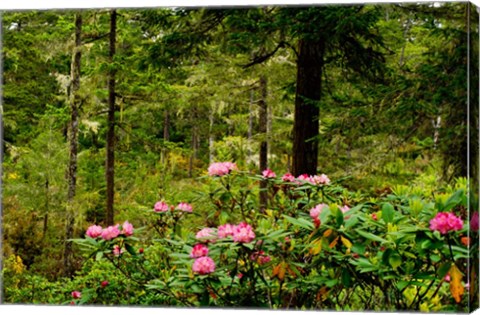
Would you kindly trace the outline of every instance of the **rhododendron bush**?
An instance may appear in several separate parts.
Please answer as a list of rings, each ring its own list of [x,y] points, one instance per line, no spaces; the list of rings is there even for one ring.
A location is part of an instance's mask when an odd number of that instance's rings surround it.
[[[288,173],[280,175],[269,169],[257,175],[244,172],[233,163],[221,162],[210,165],[206,176],[198,179],[198,200],[175,202],[160,200],[146,206],[144,225],[136,226],[128,221],[107,227],[92,225],[86,231],[85,238],[74,240],[94,265],[108,263],[119,277],[142,295],[128,304],[228,307],[232,306],[300,309],[369,310],[465,310],[473,287],[468,281],[477,277],[476,271],[468,262],[470,251],[477,250],[470,242],[470,238],[478,236],[478,214],[468,217],[465,186],[450,187],[429,197],[396,192],[376,198],[355,194],[342,187],[341,183],[323,174],[306,174],[296,177]],[[67,301],[74,304],[93,303],[110,303],[107,296],[100,298],[98,292],[112,286],[113,281],[106,276],[102,281],[81,284]],[[258,196],[260,181],[267,181],[268,202],[265,211],[260,211]]]

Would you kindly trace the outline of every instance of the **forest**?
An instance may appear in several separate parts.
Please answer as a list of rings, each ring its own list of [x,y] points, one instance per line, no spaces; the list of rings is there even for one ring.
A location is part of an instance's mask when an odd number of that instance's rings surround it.
[[[184,307],[234,307],[295,310],[465,312],[479,308],[478,257],[479,15],[476,7],[466,2],[420,2],[416,4],[385,4],[180,8],[8,11],[2,13],[3,112],[1,303],[11,304],[167,306]]]

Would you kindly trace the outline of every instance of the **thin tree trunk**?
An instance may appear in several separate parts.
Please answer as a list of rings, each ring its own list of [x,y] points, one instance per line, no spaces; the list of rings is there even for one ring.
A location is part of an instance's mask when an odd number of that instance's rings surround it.
[[[266,76],[262,75],[259,80],[260,84],[259,88],[260,88],[261,97],[259,101],[259,132],[262,138],[260,145],[259,162],[259,168],[260,172],[268,168],[268,155],[267,134],[268,112],[268,108],[266,99],[267,97],[267,81]],[[262,213],[266,211],[268,198],[267,183],[264,179],[260,183],[260,210]]]
[[[170,119],[168,110],[165,110],[164,113],[164,128],[163,135],[164,141],[169,141],[169,137]]]
[[[210,125],[209,130],[209,164],[212,164],[214,161],[214,140],[213,129],[214,119],[213,108],[212,111],[209,116]]]
[[[299,43],[299,49],[297,65],[297,79],[295,105],[294,123],[293,166],[292,170],[294,177],[303,174],[316,174],[317,170],[319,123],[319,108],[317,104],[321,97],[321,81],[323,64],[324,48],[323,43],[319,41],[308,41],[302,38]]]
[[[69,240],[73,238],[73,234],[75,219],[74,208],[73,204],[76,193],[77,159],[78,150],[77,137],[78,133],[79,99],[78,91],[80,86],[81,52],[82,14],[78,12],[75,16],[75,46],[71,66],[71,83],[69,99],[71,114],[71,118],[69,128],[69,143],[70,145],[68,175],[68,191],[67,198],[66,221],[66,235],[64,253],[64,276],[71,276],[73,273],[73,253],[72,244]]]
[[[249,120],[247,137],[248,137],[247,157],[247,161],[251,161],[252,160],[251,153],[252,155],[251,148],[252,139],[253,131],[253,121],[254,115],[253,111],[254,97],[254,91],[253,87],[250,93],[249,112]]]
[[[45,182],[45,213],[43,222],[43,226],[42,241],[44,240],[48,229],[48,221],[49,207],[50,199],[49,182],[48,177]]]
[[[198,127],[194,126],[192,128],[192,137],[191,142],[192,152],[190,156],[189,165],[189,170],[188,175],[191,179],[193,176],[193,170],[194,162],[197,156],[197,128]]]
[[[108,91],[109,95],[108,100],[108,120],[107,143],[106,175],[106,195],[107,199],[106,212],[106,225],[113,225],[114,221],[114,167],[115,135],[115,81],[116,71],[113,65],[113,61],[116,51],[116,24],[117,14],[116,10],[112,10],[110,18],[110,34],[109,60],[112,65],[109,73],[108,84]]]

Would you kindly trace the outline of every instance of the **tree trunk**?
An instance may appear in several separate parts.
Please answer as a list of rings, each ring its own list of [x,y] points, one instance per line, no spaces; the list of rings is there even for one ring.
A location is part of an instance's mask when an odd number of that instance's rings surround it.
[[[189,165],[189,170],[188,175],[191,179],[193,177],[193,173],[194,161],[195,161],[197,157],[198,139],[197,133],[197,128],[198,127],[194,126],[192,128],[192,137],[191,142],[192,152],[190,156]]]
[[[267,134],[267,129],[268,115],[267,108],[268,108],[266,100],[267,96],[267,79],[263,74],[260,78],[260,91],[261,97],[259,101],[259,132],[262,138],[260,145],[259,162],[259,166],[260,174],[264,170],[268,168],[268,157]],[[266,211],[268,198],[267,183],[265,179],[260,182],[260,210],[262,213]]]
[[[248,138],[247,157],[247,161],[251,162],[252,160],[252,156],[251,147],[253,131],[253,121],[254,115],[253,111],[254,97],[254,90],[253,87],[250,93],[249,112],[249,117],[248,132],[247,136]]]
[[[66,219],[66,232],[64,254],[64,276],[71,276],[73,273],[73,255],[72,244],[69,240],[73,238],[73,232],[75,220],[75,215],[73,209],[73,204],[76,192],[77,160],[78,149],[77,138],[78,133],[79,99],[78,91],[80,87],[81,52],[82,14],[78,12],[75,16],[75,46],[72,58],[71,69],[71,84],[69,98],[71,113],[71,118],[69,126],[69,143],[70,147],[69,152],[68,183],[68,187]]]
[[[299,50],[297,64],[297,78],[294,119],[293,167],[292,172],[295,177],[304,173],[314,175],[317,171],[318,146],[319,124],[319,108],[317,104],[321,96],[321,80],[323,63],[324,47],[322,42],[318,41],[308,41],[302,38],[299,43]]]
[[[107,143],[106,174],[106,195],[107,199],[106,210],[106,225],[113,225],[114,221],[114,161],[115,139],[115,78],[116,72],[114,64],[113,66],[113,61],[116,51],[115,47],[116,43],[116,22],[117,14],[116,10],[112,10],[110,18],[110,33],[109,40],[110,44],[109,51],[109,60],[111,64],[108,81],[108,120]]]
[[[164,113],[164,129],[163,133],[164,141],[169,141],[169,133],[170,123],[169,114],[168,110],[165,110]]]
[[[212,164],[214,161],[214,140],[213,130],[214,118],[213,109],[211,109],[212,111],[209,116],[210,125],[209,126],[209,164]]]

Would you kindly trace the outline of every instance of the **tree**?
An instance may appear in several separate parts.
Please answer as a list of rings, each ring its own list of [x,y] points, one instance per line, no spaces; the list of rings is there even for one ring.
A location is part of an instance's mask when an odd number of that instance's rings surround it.
[[[107,182],[106,191],[107,200],[106,203],[106,225],[113,225],[114,217],[114,173],[115,151],[115,84],[116,66],[114,62],[116,47],[116,34],[117,14],[117,10],[112,10],[110,16],[109,52],[109,57],[110,67],[108,77],[108,122],[107,141],[106,172],[106,184]]]
[[[69,147],[68,183],[67,205],[66,218],[66,232],[64,256],[64,275],[71,276],[73,272],[72,263],[72,244],[69,240],[73,237],[73,232],[75,219],[74,202],[76,193],[77,173],[78,137],[79,112],[80,100],[78,93],[80,86],[81,54],[82,40],[81,36],[82,30],[82,13],[75,13],[75,45],[73,50],[71,66],[71,79],[69,101],[71,116],[68,135]]]

